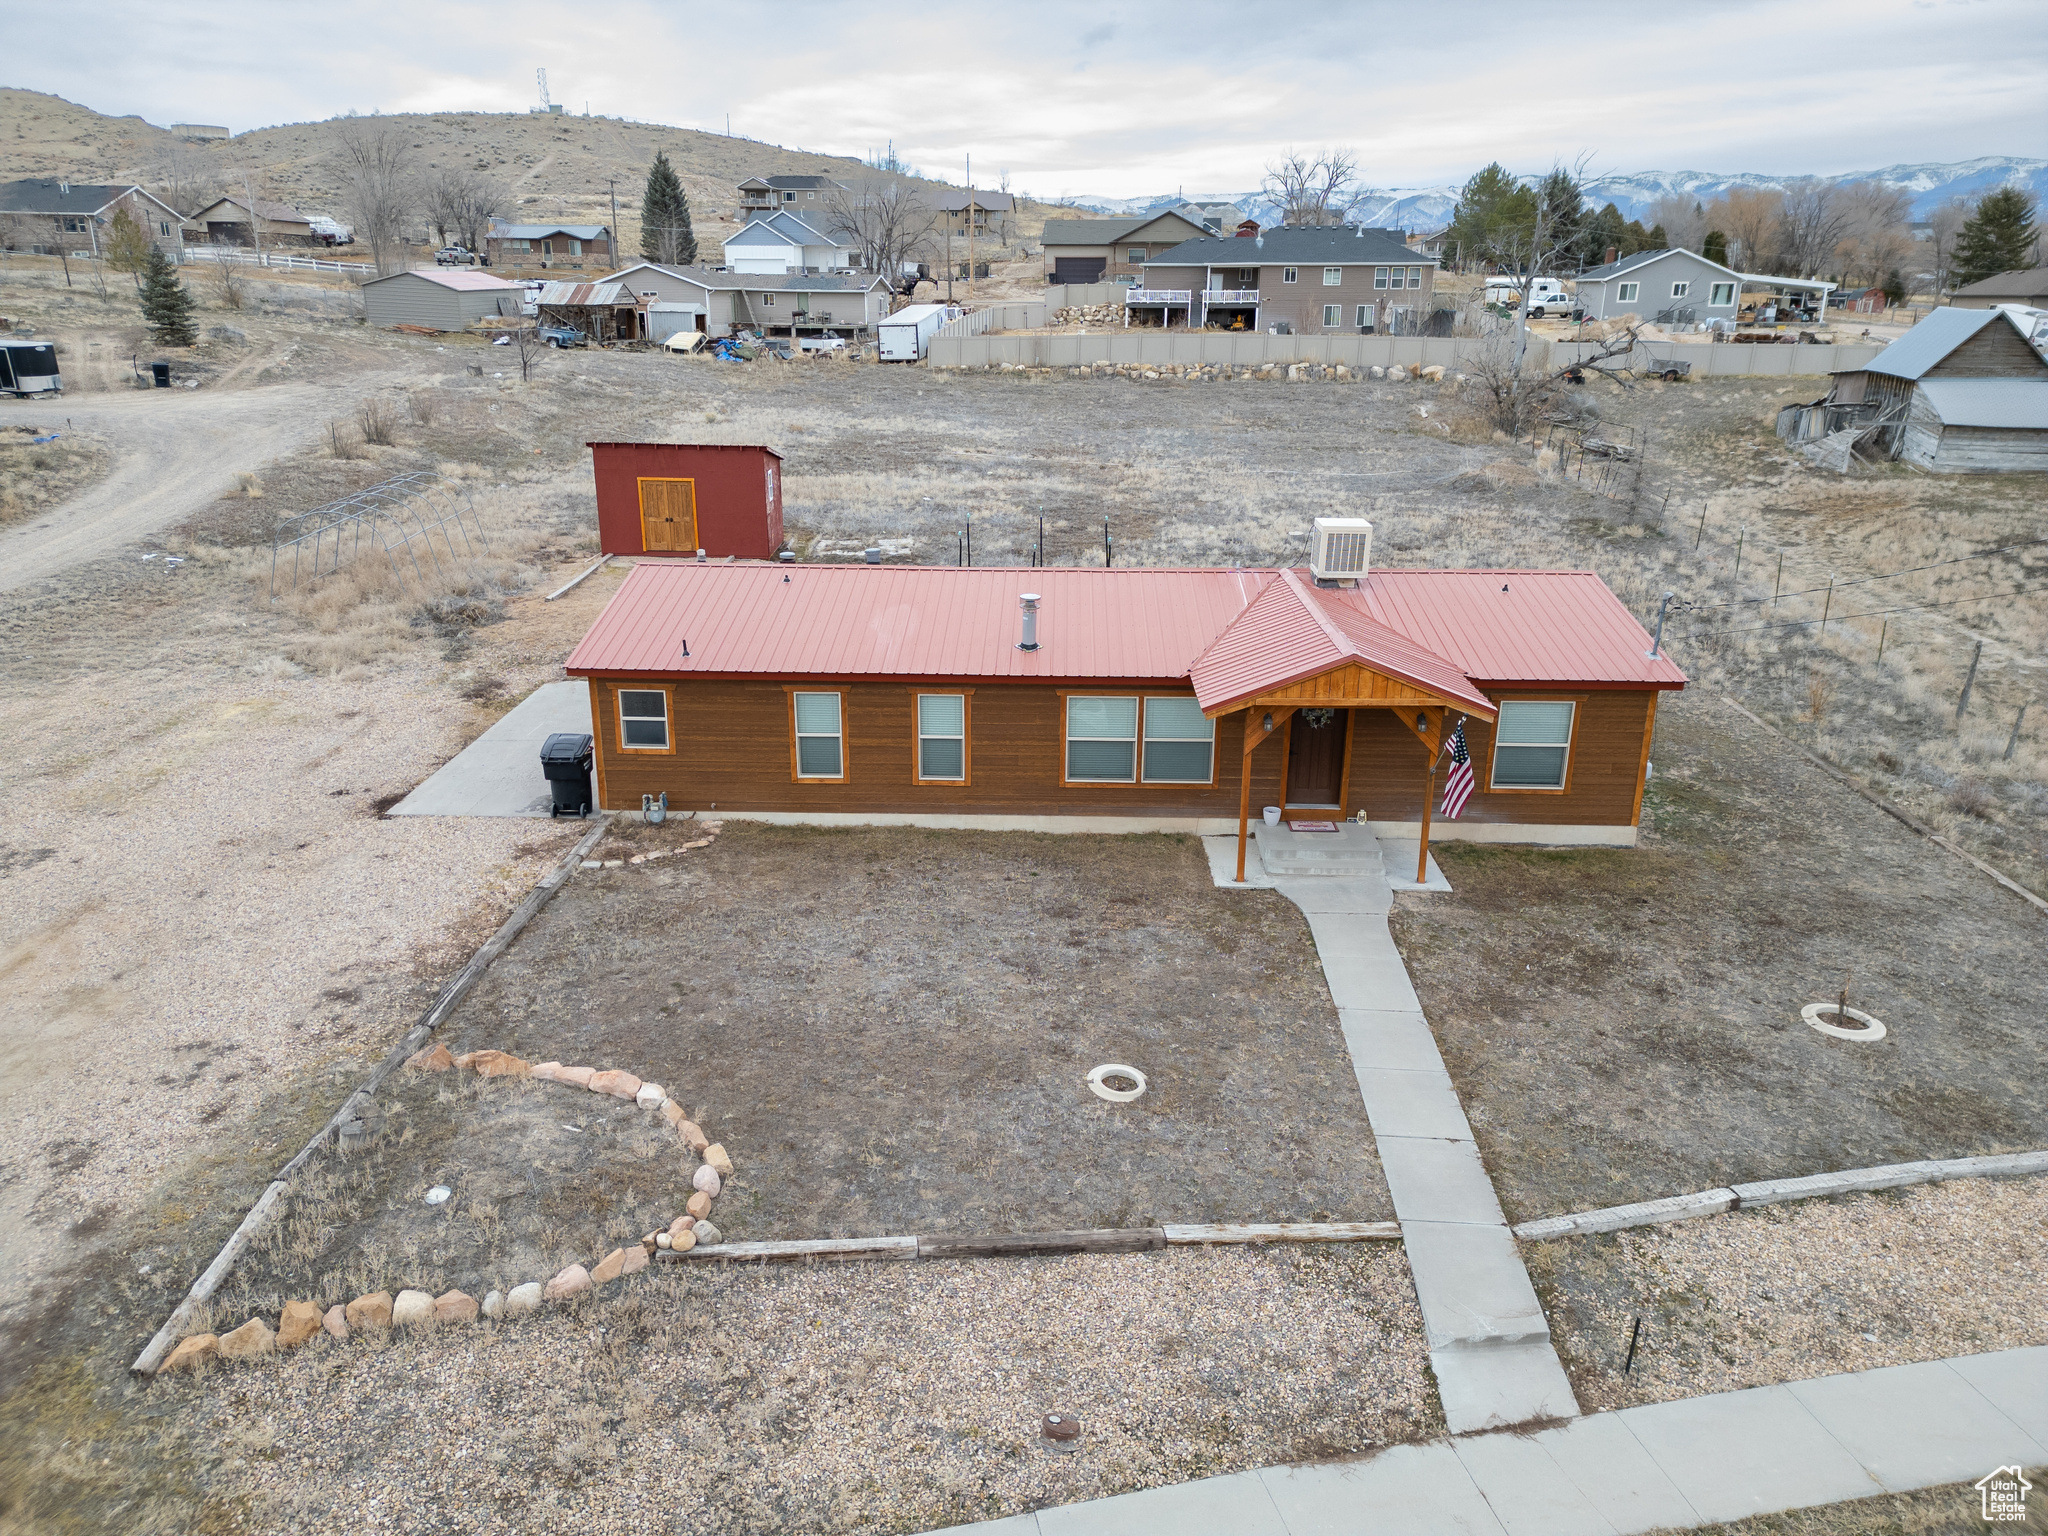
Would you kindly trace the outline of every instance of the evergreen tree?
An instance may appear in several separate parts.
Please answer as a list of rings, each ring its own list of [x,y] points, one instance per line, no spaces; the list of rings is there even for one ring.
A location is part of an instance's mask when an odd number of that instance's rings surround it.
[[[1708,230],[1701,253],[1706,259],[1724,266],[1730,266],[1727,237],[1721,230]]]
[[[1496,161],[1474,174],[1462,188],[1446,237],[1459,262],[1497,262],[1512,259],[1518,245],[1524,254],[1532,234],[1537,203],[1535,194]]]
[[[1583,235],[1585,259],[1589,265],[1603,264],[1607,259],[1607,251],[1612,247],[1619,255],[1627,245],[1627,224],[1616,204],[1610,202],[1588,220]]]
[[[641,216],[641,253],[646,259],[665,265],[689,265],[697,260],[697,244],[693,233],[688,198],[664,151],[658,152],[648,174]]]
[[[1953,282],[1959,287],[2002,273],[2026,268],[2035,237],[2035,202],[2023,189],[2008,186],[1984,197],[1958,234]]]
[[[1667,249],[1669,245],[1669,238],[1663,226],[1661,223],[1652,226],[1646,237],[1648,243],[1645,249]]]
[[[1888,273],[1882,285],[1887,304],[1894,307],[1903,304],[1906,296],[1906,286],[1901,270],[1895,267]]]
[[[1584,196],[1578,180],[1571,172],[1561,167],[1554,167],[1538,185],[1537,194],[1543,209],[1544,241],[1569,263],[1579,254],[1584,233],[1590,221],[1584,206]]]
[[[140,286],[140,274],[147,262],[151,244],[141,224],[127,208],[121,208],[115,213],[102,244],[108,262],[115,270],[131,274]]]
[[[141,287],[141,309],[157,344],[169,346],[193,346],[197,340],[193,317],[194,301],[179,279],[173,266],[161,249],[152,245],[142,272]]]

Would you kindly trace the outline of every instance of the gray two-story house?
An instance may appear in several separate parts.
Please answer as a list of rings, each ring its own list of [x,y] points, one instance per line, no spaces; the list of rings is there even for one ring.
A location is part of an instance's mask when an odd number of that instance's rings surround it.
[[[1189,239],[1144,262],[1142,285],[1126,294],[1126,322],[1235,330],[1271,330],[1282,323],[1294,334],[1416,334],[1431,311],[1438,260],[1409,250],[1402,231],[1356,226],[1320,227],[1282,226],[1254,235]]]

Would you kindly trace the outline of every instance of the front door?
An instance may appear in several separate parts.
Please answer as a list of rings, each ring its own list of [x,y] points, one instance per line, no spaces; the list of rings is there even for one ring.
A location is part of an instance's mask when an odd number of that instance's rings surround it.
[[[1288,750],[1287,803],[1290,807],[1334,807],[1340,803],[1345,739],[1350,711],[1334,709],[1298,710],[1291,718]]]

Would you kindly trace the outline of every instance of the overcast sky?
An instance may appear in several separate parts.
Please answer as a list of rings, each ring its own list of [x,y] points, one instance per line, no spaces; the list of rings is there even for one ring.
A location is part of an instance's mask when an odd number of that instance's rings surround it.
[[[813,3],[686,5],[638,0],[574,7],[534,0],[352,0],[345,5],[266,0],[101,0],[89,8],[9,0],[4,83],[58,94],[102,112],[250,128],[349,111],[519,110],[536,102],[534,68],[545,65],[553,98],[573,110],[724,131],[816,151],[862,155],[887,145],[928,173],[958,182],[971,152],[978,185],[1008,170],[1013,188],[1044,196],[1247,190],[1288,146],[1355,145],[1367,180],[1382,187],[1455,183],[1492,158],[1524,171],[1588,155],[1593,174],[1660,169],[1831,173],[1995,155],[2048,156],[2048,0],[1698,0],[1686,6],[1595,0],[1545,6],[1489,0],[1280,6],[1253,0],[1164,4]]]

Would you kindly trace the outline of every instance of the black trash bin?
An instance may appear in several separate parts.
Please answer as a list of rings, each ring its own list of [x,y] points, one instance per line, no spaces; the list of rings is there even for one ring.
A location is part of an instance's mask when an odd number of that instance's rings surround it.
[[[566,815],[585,817],[592,811],[593,738],[589,734],[557,733],[547,737],[541,752],[542,770],[551,787],[552,795],[551,817]]]
[[[166,362],[153,362],[151,366],[156,388],[171,388],[171,365]]]

